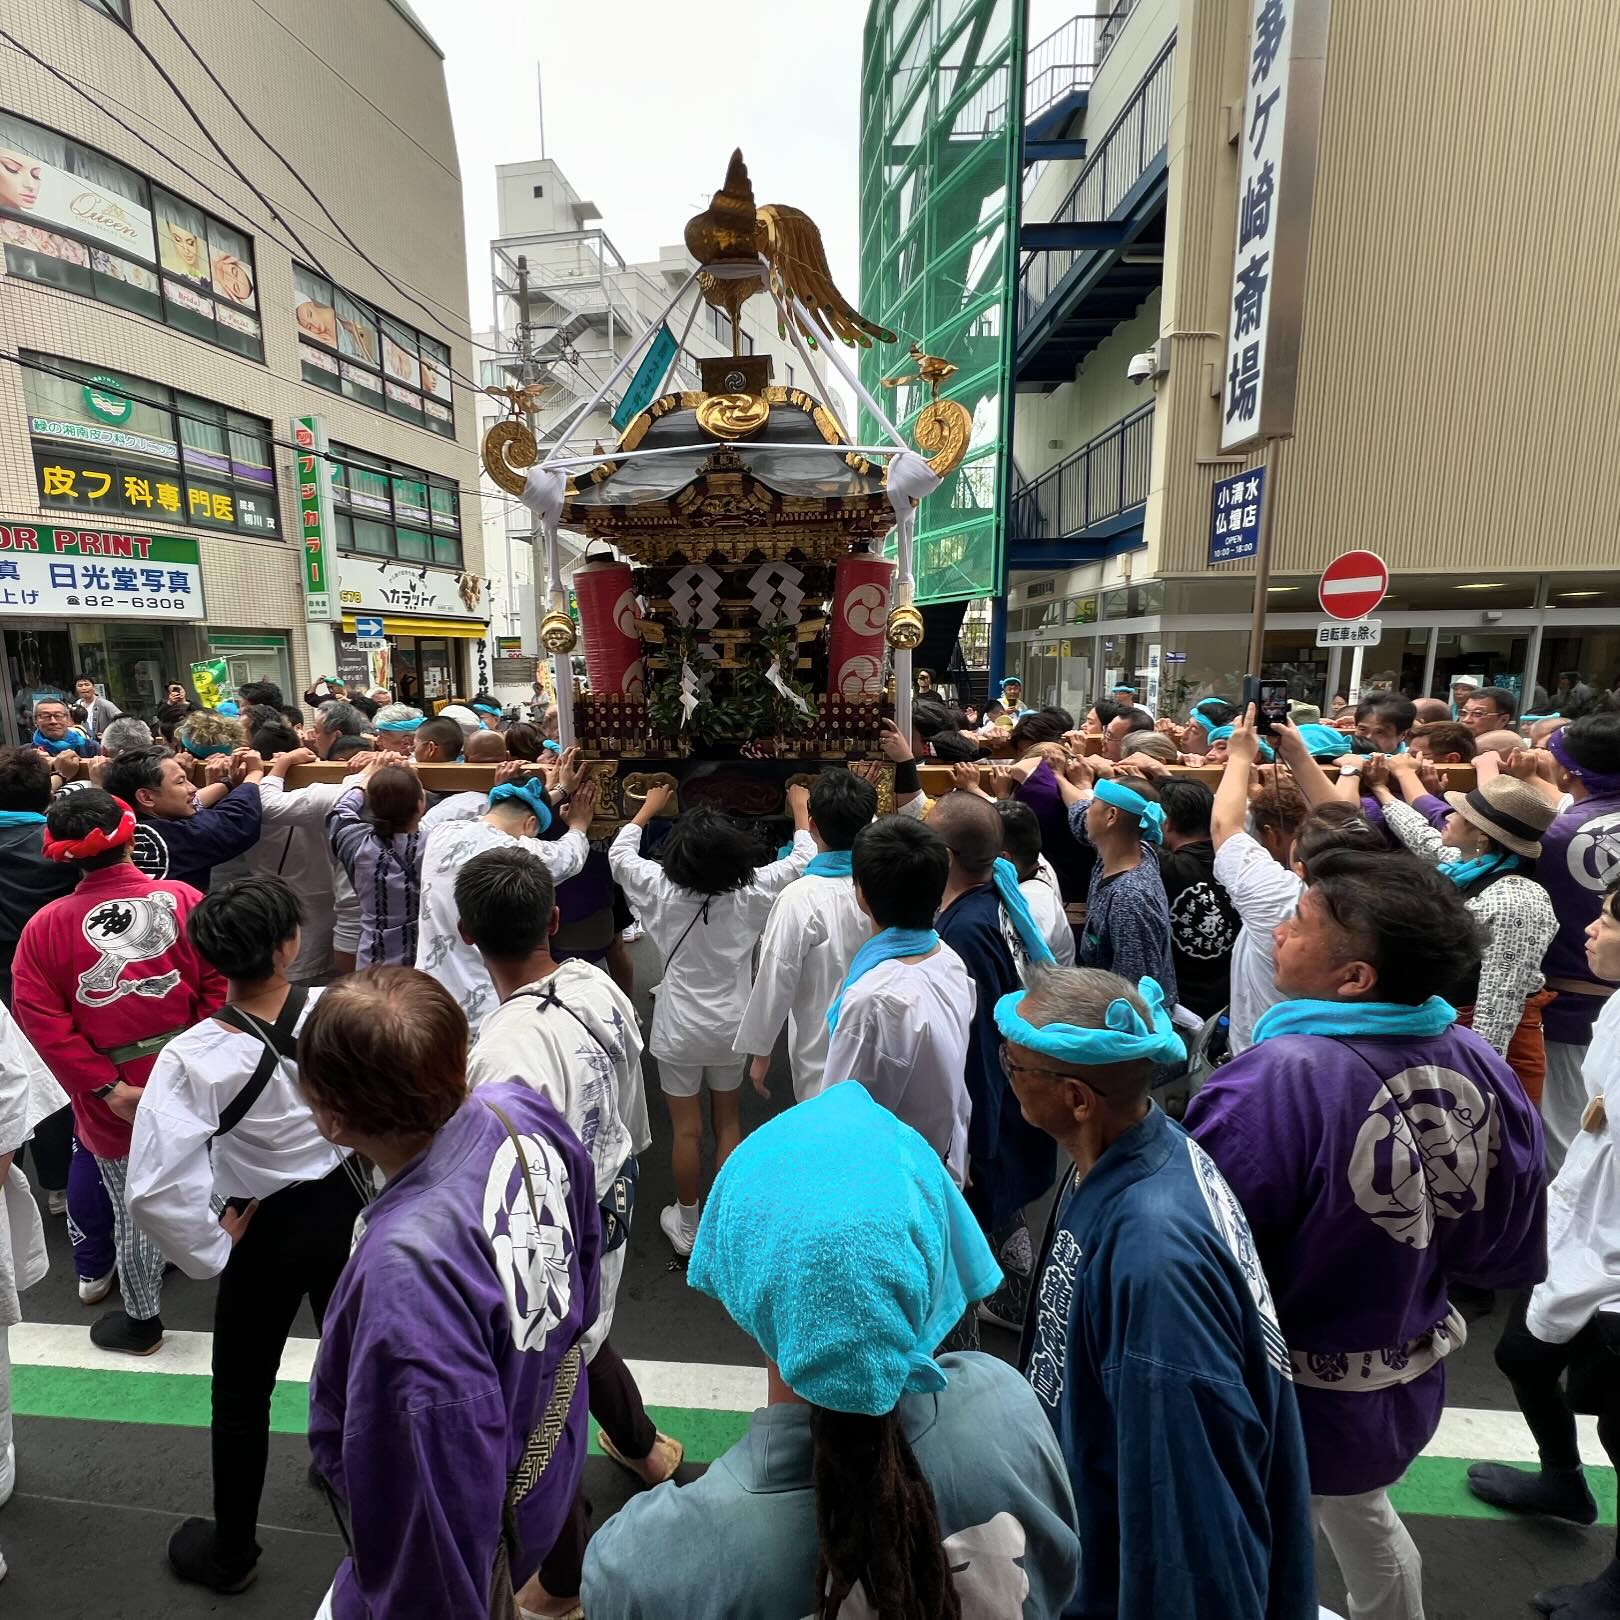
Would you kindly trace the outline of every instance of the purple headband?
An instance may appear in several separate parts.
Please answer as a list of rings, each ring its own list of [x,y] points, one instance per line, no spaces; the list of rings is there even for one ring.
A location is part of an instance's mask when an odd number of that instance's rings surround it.
[[[1610,774],[1597,773],[1579,763],[1573,756],[1565,740],[1565,728],[1561,728],[1551,734],[1547,740],[1547,748],[1559,765],[1578,779],[1591,795],[1603,795],[1620,792],[1620,773]]]

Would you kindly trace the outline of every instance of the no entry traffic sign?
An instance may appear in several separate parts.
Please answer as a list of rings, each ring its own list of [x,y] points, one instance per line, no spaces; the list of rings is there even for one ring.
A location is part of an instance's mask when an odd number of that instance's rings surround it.
[[[1388,589],[1389,573],[1384,560],[1368,550],[1352,550],[1339,556],[1324,570],[1319,583],[1319,600],[1324,611],[1334,619],[1352,621],[1365,617],[1382,601]]]

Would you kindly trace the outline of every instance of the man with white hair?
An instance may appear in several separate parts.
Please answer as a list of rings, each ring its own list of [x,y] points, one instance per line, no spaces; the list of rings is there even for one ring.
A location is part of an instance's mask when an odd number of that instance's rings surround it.
[[[415,733],[426,718],[422,710],[411,705],[400,703],[391,703],[378,710],[372,724],[380,739],[379,745],[390,751],[407,755],[413,754]]]
[[[360,710],[344,700],[334,699],[321,704],[317,710],[313,729],[315,737],[313,751],[318,758],[328,758],[339,738],[345,736],[360,736],[365,729],[365,720]]]
[[[144,721],[130,716],[123,716],[108,723],[100,738],[101,756],[111,758],[133,749],[149,748],[154,746],[155,740],[150,729]]]

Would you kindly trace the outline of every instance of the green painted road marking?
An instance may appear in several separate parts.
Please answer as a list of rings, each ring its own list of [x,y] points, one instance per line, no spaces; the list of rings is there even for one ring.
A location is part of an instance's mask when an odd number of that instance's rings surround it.
[[[1402,1515],[1501,1520],[1517,1517],[1479,1501],[1468,1489],[1465,1481],[1470,1460],[1424,1455],[1415,1460],[1399,1484],[1391,1490],[1391,1500]],[[1615,1470],[1610,1467],[1586,1467],[1586,1478],[1599,1507],[1599,1525],[1616,1525],[1617,1491]]]
[[[13,1369],[13,1404],[16,1415],[103,1422],[207,1428],[210,1421],[210,1380],[193,1374],[138,1373],[20,1365]],[[746,1432],[749,1413],[655,1405],[646,1408],[657,1428],[684,1442],[688,1462],[709,1463],[728,1449]],[[308,1386],[301,1382],[279,1381],[272,1396],[271,1432],[302,1435],[308,1428]],[[591,1451],[599,1454],[592,1425]]]

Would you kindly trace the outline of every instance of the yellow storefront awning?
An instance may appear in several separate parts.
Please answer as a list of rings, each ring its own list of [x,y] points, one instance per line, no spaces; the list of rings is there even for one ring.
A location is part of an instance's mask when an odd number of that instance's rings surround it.
[[[431,636],[465,639],[481,639],[486,637],[487,626],[477,621],[429,617],[393,617],[383,616],[384,636]],[[342,619],[342,628],[346,634],[357,634],[356,618],[351,614],[345,614]]]

